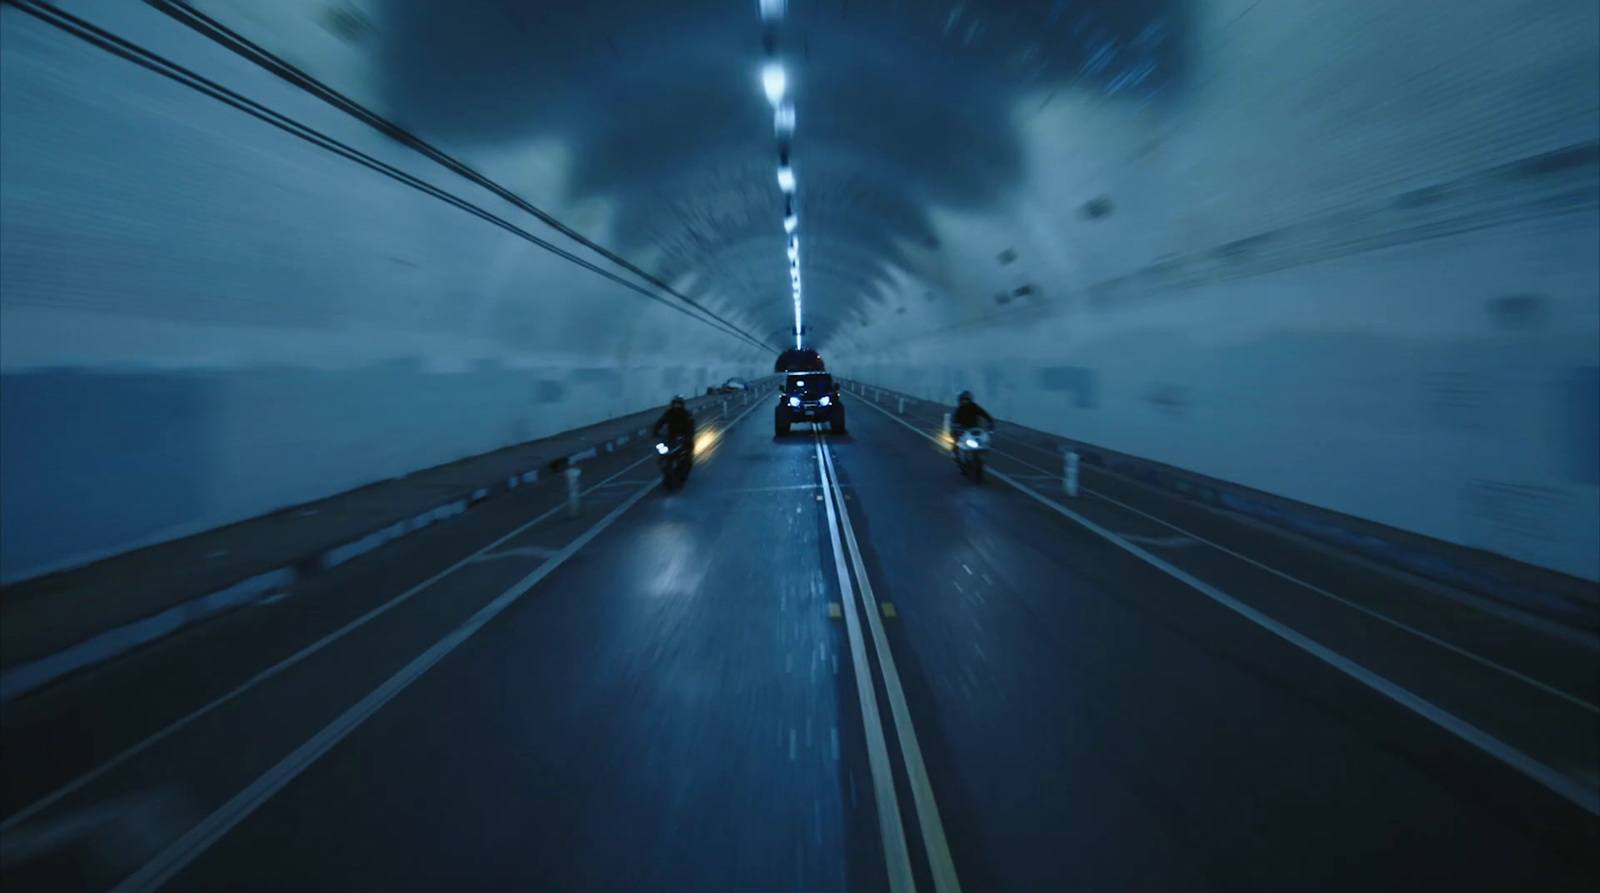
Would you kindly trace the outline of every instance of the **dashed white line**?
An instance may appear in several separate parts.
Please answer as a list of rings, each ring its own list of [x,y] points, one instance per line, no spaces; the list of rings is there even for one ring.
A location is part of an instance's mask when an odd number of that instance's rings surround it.
[[[1410,710],[1592,814],[1600,815],[1600,793],[1580,780],[1543,763],[1425,699],[1259,611],[1002,472],[990,468],[990,475],[1116,546],[1311,655],[1381,695]],[[1261,564],[1264,569],[1395,625],[1401,624]],[[1479,661],[1572,702],[1586,703],[1479,657]],[[891,420],[936,443],[939,439],[885,412]],[[1467,656],[1474,656],[1419,632],[1421,636]]]
[[[541,547],[530,546],[506,549],[494,552],[478,554],[470,557],[468,562],[477,563],[506,558],[531,558],[539,560],[546,560],[555,555],[559,550]]]
[[[4,833],[124,764],[189,725],[330,646],[371,621],[408,601],[440,581],[470,564],[474,558],[497,548],[535,525],[554,517],[565,510],[564,504],[549,510],[519,526],[468,556],[344,625],[252,677],[231,690],[149,736],[8,817],[0,825],[0,833]],[[647,456],[604,481],[601,485],[652,458]]]
[[[1158,547],[1185,547],[1199,545],[1198,541],[1189,536],[1160,537],[1133,535],[1124,533],[1119,535],[1130,541]]]
[[[653,481],[623,502],[552,558],[475,613],[471,618],[417,657],[233,797],[170,844],[167,848],[113,888],[113,893],[156,890],[181,871],[364,722],[405,689],[612,524],[660,483]]]
[[[494,599],[289,754],[261,776],[182,835],[157,855],[114,887],[112,893],[155,890],[172,878],[371,716],[616,521],[661,483],[653,479],[587,529],[558,553]],[[6,820],[3,831],[72,792],[202,716],[331,643],[469,563],[471,555],[343,627],[115,757]],[[559,506],[518,527],[472,554],[476,556],[493,550],[536,523],[565,509]],[[606,480],[613,480],[654,457],[646,456]],[[754,405],[733,422],[754,411]]]

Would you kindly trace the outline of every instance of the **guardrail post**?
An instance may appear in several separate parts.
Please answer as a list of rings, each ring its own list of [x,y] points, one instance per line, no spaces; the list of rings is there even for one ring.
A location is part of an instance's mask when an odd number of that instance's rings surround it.
[[[905,413],[905,400],[902,395],[898,400],[898,414],[903,416]]]
[[[1070,497],[1077,497],[1079,488],[1079,457],[1075,450],[1069,449],[1064,453],[1064,463],[1063,484],[1066,495]]]
[[[951,413],[946,411],[943,415],[942,429],[943,435],[947,438],[952,434],[951,424]]]
[[[576,518],[580,513],[580,484],[581,470],[575,465],[569,465],[563,472],[567,484],[568,506],[570,516]]]

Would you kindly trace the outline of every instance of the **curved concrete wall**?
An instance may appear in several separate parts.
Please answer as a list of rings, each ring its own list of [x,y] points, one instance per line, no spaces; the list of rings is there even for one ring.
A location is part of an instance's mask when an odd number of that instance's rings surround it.
[[[967,0],[962,3],[793,4],[778,32],[799,115],[793,147],[809,335],[839,373],[942,400],[964,386],[1019,423],[1590,579],[1600,579],[1600,258],[1600,7],[1591,1],[1161,0],[1036,4]],[[5,575],[246,515],[658,402],[729,374],[765,372],[772,356],[560,259],[497,227],[0,6],[4,19],[0,303],[4,374]],[[387,3],[376,0],[192,0],[191,6],[451,153],[765,341],[785,342],[790,312],[770,110],[759,92],[760,39],[754,4]],[[596,262],[609,262],[145,4],[60,0],[67,8]]]
[[[834,370],[936,400],[969,386],[998,414],[1023,424],[1593,580],[1600,579],[1600,384],[1600,24],[1600,6],[1579,0],[1448,4],[1373,2],[1214,2],[1194,5],[1195,78],[1181,101],[1134,108],[1065,92],[1017,104],[1016,125],[1029,147],[1027,185],[999,214],[939,214],[939,240],[958,256],[907,276],[899,292],[824,349]],[[939,315],[921,293],[929,284],[969,301],[963,313]]]
[[[469,214],[5,7],[0,35],[0,396],[0,574],[6,581],[255,515],[415,470],[663,404],[674,391],[694,392],[729,376],[766,374],[772,355],[597,275]],[[207,42],[171,26],[142,36],[162,52],[280,112],[329,133],[553,241],[562,237],[495,198]]]

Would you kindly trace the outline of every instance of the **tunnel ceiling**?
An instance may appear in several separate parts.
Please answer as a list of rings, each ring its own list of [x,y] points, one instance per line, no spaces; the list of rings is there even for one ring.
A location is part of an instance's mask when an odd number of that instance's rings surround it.
[[[1067,87],[1128,101],[1171,92],[1183,73],[1185,0],[967,0],[789,0],[780,19],[764,22],[756,0],[617,0],[555,4],[546,0],[296,0],[267,8],[241,0],[203,0],[192,5],[457,158],[777,347],[789,340],[792,313],[773,109],[763,94],[760,71],[768,57],[783,63],[797,120],[792,139],[808,344],[821,346],[884,301],[893,282],[938,276],[943,245],[931,217],[936,210],[983,211],[1025,190],[1028,176],[1011,110],[1020,99]],[[982,310],[983,295],[965,310],[958,294],[933,312],[946,323]],[[918,294],[946,295],[943,283],[929,282]]]

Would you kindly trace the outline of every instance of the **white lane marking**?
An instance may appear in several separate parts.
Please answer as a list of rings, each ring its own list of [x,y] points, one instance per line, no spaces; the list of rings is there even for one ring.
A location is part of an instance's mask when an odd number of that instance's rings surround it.
[[[609,488],[618,488],[626,486],[640,486],[647,482],[642,480],[629,479],[625,480],[619,480],[599,485],[593,489],[598,489],[602,487]]]
[[[410,600],[418,594],[533,526],[565,510],[564,503],[529,521],[424,581],[363,614],[242,683],[230,691],[154,733],[7,818],[0,825],[0,832],[4,832],[99,778],[201,718],[328,647],[369,622]],[[631,466],[616,473],[620,475],[631,470]],[[633,464],[642,464],[651,456]]]
[[[1239,553],[1153,515],[1098,493],[1085,489],[1094,495],[1121,508],[1173,530],[1196,542],[1201,543],[1293,584],[1350,608],[1459,656],[1506,676],[1591,713],[1600,714],[1600,706],[1567,692],[1375,610],[1350,600]],[[1012,486],[1061,511],[1068,511],[1058,503],[1002,473],[996,472],[999,477]],[[1119,535],[1124,539],[1159,545],[1177,545],[1157,539]],[[937,443],[938,439],[891,415],[890,419]]]
[[[560,550],[542,547],[528,546],[530,547],[518,547],[471,556],[468,560],[475,563],[505,558],[521,557],[543,560],[554,556]]]
[[[1518,678],[1561,698],[1574,701],[1592,711],[1600,713],[1600,706],[1583,701],[1464,649],[1444,642],[1409,625],[1351,601],[1141,510],[1090,488],[1082,488],[1084,492],[1167,527],[1221,552],[1315,593],[1350,606],[1379,620],[1425,639],[1490,667]],[[1600,638],[1583,631],[1570,629],[1546,620],[1460,592],[1422,578],[1409,579],[1354,554],[1341,553],[1313,541],[1301,539],[1303,545],[1340,560],[1346,560],[1394,579],[1403,584],[1420,588],[1463,605],[1522,625],[1591,650],[1600,650]],[[1279,535],[1293,536],[1292,532],[1272,530]],[[1236,520],[1249,521],[1254,520],[1239,516]]]
[[[1476,595],[1466,591],[1453,588],[1445,583],[1385,564],[1356,553],[1341,552],[1337,548],[1292,530],[1276,527],[1254,517],[1224,509],[1202,506],[1207,510],[1242,524],[1254,527],[1291,541],[1309,550],[1352,563],[1406,585],[1421,589],[1474,610],[1513,622],[1533,630],[1595,652],[1600,652],[1600,634],[1577,628],[1529,612],[1492,597]],[[1115,502],[1111,497],[1092,491],[1099,498]]]
[[[1198,541],[1190,537],[1185,536],[1165,537],[1144,536],[1129,534],[1118,534],[1128,541],[1159,547],[1185,547],[1199,545]]]
[[[1516,623],[1527,628],[1593,651],[1600,651],[1600,636],[1586,630],[1573,628],[1492,599],[1453,588],[1437,581],[1388,566],[1357,553],[1345,552],[1327,544],[1292,531],[1279,528],[1247,515],[1202,505],[1198,507],[1229,519],[1290,540],[1303,547],[1338,560],[1351,563],[1406,585],[1421,589],[1478,611]],[[1191,532],[1170,522],[1136,508],[1093,488],[1082,486],[1079,491],[1139,515],[1192,538],[1208,546],[1317,593],[1335,598],[1314,585]],[[1021,457],[993,448],[994,453],[1006,456],[1030,468],[1044,471]],[[1165,496],[1169,494],[1143,482],[1125,479],[1125,483]],[[1090,466],[1084,466],[1097,474],[1111,474]],[[1386,622],[1393,622],[1384,615],[1373,615]],[[1037,450],[1041,449],[1024,442],[1019,444]]]
[[[0,835],[91,783],[201,718],[328,647],[362,626],[414,597],[439,581],[472,563],[473,559],[493,550],[532,527],[567,510],[565,502],[528,521],[424,581],[365,613],[242,683],[233,689],[136,743],[120,753],[70,781],[0,822]],[[656,457],[653,452],[617,472],[586,491],[585,495]],[[729,429],[756,407],[752,408],[728,425]]]
[[[1594,815],[1600,815],[1600,792],[1526,754],[1416,694],[1345,657],[1212,586],[999,471],[990,469],[991,475],[1220,604],[1305,651],[1385,697],[1409,709]],[[936,443],[938,439],[887,413],[889,418]],[[1510,670],[1505,671],[1543,689],[1542,685]]]
[[[868,619],[911,789],[926,852],[937,893],[960,893],[960,886],[932,788],[922,756],[903,689],[878,611],[867,610]],[[843,532],[862,597],[867,605],[880,604],[873,591],[852,523],[843,504],[838,477],[829,446],[819,438],[819,457],[826,470],[825,478],[839,507],[838,523]]]
[[[491,601],[455,630],[433,645],[246,787],[112,889],[112,893],[156,890],[188,865],[390,701],[620,518],[624,513],[660,485],[653,480],[623,502],[557,554]]]
[[[7,870],[57,854],[76,851],[79,863],[98,860],[102,865],[122,867],[137,857],[132,855],[154,848],[150,842],[166,831],[176,834],[189,824],[182,800],[172,792],[164,790],[125,796],[99,803],[14,830],[0,838],[0,869]]]
[[[1081,516],[1020,484],[1009,481],[1002,472],[992,474],[1112,543],[1285,640],[1297,646],[1377,692],[1406,707],[1593,814],[1600,815],[1600,792],[1587,789],[1579,783],[1397,684],[1392,682],[1234,598]]]
[[[963,569],[968,575],[972,575],[973,573],[970,567],[963,562],[961,565]]]
[[[877,809],[890,890],[894,893],[915,893],[915,884],[882,723],[858,615],[858,598],[849,576],[849,567],[840,538],[838,516],[835,509],[832,488],[826,486],[827,478],[820,439],[814,442],[819,479],[823,484],[824,504],[838,581],[844,603],[844,615],[867,745],[869,768]]]

